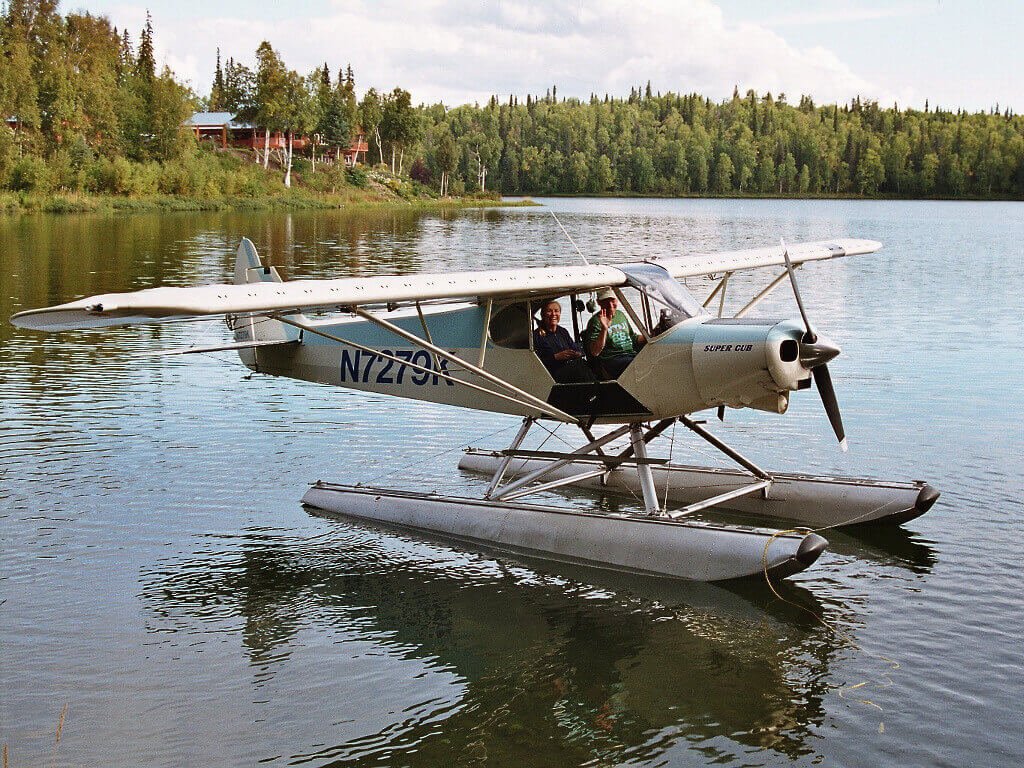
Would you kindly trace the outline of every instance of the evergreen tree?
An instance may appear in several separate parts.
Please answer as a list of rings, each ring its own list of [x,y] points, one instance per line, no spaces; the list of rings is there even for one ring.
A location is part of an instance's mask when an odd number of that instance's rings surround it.
[[[225,80],[221,65],[220,50],[218,46],[216,53],[216,63],[215,70],[208,107],[210,111],[219,111],[225,108],[224,102]]]
[[[351,144],[351,134],[354,127],[351,123],[346,105],[346,88],[343,82],[339,82],[338,86],[334,88],[329,88],[329,80],[321,79],[321,88],[317,95],[320,105],[319,121],[316,127],[317,133],[321,135],[325,145],[334,152],[336,160],[340,158],[341,152]]]
[[[141,35],[136,64],[136,71],[138,75],[148,82],[152,81],[156,73],[156,67],[153,43],[153,35],[152,20],[149,11],[147,11],[146,18],[146,22]]]
[[[123,83],[124,79],[133,69],[135,58],[128,29],[123,30],[120,45],[120,53],[118,61],[118,70],[119,82]]]
[[[243,115],[242,119],[247,119],[244,115],[250,115],[253,111],[252,103],[255,84],[255,79],[251,70],[239,63],[235,62],[233,58],[229,58],[225,66],[223,91],[221,105],[224,110]]]

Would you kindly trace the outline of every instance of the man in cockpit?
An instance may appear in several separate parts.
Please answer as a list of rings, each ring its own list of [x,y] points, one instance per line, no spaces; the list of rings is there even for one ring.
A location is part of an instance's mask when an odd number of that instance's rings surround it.
[[[618,300],[616,294],[609,287],[598,291],[597,299],[601,309],[591,317],[584,333],[584,342],[591,358],[597,360],[611,378],[617,378],[632,361],[643,344],[643,340],[634,331],[625,315],[618,308]]]
[[[597,379],[583,358],[583,351],[579,344],[573,340],[567,330],[559,325],[561,312],[561,307],[558,301],[553,300],[544,304],[541,309],[541,323],[533,332],[534,350],[557,383],[580,383],[592,382]]]

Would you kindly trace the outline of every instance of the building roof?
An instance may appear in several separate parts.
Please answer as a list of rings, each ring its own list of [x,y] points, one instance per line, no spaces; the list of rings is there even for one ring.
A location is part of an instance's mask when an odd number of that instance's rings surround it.
[[[200,112],[194,113],[190,119],[186,121],[186,125],[193,128],[216,127],[223,127],[243,129],[251,128],[254,126],[249,123],[236,121],[234,113],[230,112],[218,111],[220,112]]]

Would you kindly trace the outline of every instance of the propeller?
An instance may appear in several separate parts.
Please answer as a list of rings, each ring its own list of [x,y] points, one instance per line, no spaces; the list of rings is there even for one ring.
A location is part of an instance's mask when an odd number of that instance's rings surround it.
[[[811,325],[800,294],[793,266],[784,240],[780,240],[783,250],[783,256],[798,307],[805,326],[805,332],[801,340],[799,356],[801,364],[810,370],[830,423],[835,433],[842,451],[846,452],[848,447],[837,398],[827,364],[840,353],[840,349],[829,341],[818,337]]]

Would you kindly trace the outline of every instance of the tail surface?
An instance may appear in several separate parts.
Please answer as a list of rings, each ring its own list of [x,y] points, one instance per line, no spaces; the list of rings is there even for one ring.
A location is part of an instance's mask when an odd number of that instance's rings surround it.
[[[228,316],[228,324],[232,331],[236,342],[260,342],[264,344],[275,342],[283,343],[301,341],[301,333],[299,329],[265,317],[246,315],[244,316]],[[284,283],[275,267],[262,264],[252,240],[243,237],[237,249],[234,273],[234,284],[239,285],[266,282]],[[239,354],[243,363],[250,368],[257,369],[257,348],[253,347],[239,350]]]

